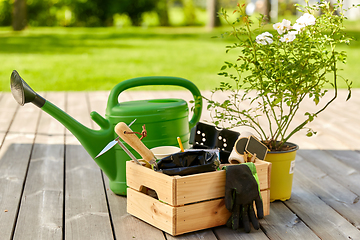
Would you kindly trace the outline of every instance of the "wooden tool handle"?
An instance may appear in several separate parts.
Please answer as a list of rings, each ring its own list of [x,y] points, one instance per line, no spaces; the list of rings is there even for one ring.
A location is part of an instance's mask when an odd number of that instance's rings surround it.
[[[149,162],[155,158],[154,154],[145,146],[135,134],[125,134],[125,132],[132,132],[132,130],[123,122],[119,122],[115,127],[115,131],[122,140],[124,141],[140,154],[145,161]]]

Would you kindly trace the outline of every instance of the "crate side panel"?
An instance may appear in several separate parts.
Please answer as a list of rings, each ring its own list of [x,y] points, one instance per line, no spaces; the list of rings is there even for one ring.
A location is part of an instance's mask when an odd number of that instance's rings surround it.
[[[224,197],[225,193],[225,185],[226,171],[217,171],[215,172],[211,172],[191,175],[182,177],[175,180],[176,184],[176,205],[182,205],[195,202],[223,197]]]
[[[264,216],[266,216],[270,214],[270,191],[269,189],[267,190],[261,190],[261,194],[263,203],[263,210]],[[255,212],[257,215],[257,211],[255,203],[254,203],[253,207],[254,207]]]
[[[271,178],[271,175],[272,163],[269,163],[268,168],[268,187],[270,190],[271,182],[271,180],[270,182]]]
[[[269,189],[267,190],[262,190],[261,193],[263,202],[263,206],[264,216],[266,216],[270,214],[270,191]]]
[[[259,160],[257,160],[257,162],[255,164],[257,172],[258,178],[259,178],[260,188],[262,190],[268,189],[270,187],[269,182],[269,165],[271,165],[271,163]]]
[[[177,235],[185,233],[214,227],[226,224],[227,221],[231,214],[226,208],[224,198],[214,200],[187,205],[179,207],[176,207],[176,222],[175,235]]]
[[[176,193],[174,197],[176,198],[175,203],[177,206],[200,201],[219,198],[225,196],[225,189],[226,173],[225,169],[220,171],[197,174],[186,176],[180,177],[175,180],[176,189]],[[258,160],[255,164],[257,171],[261,191],[269,188],[270,163],[264,161]]]
[[[145,186],[152,189],[156,191],[159,199],[171,205],[175,205],[174,198],[174,193],[173,187],[174,177],[169,176],[161,173],[156,172],[151,169],[137,164],[129,160],[126,164],[126,173],[127,185],[135,190],[140,191],[142,186]]]
[[[174,207],[168,205],[160,202],[160,201],[135,190],[128,187],[127,192],[127,212],[132,215],[160,229],[170,234],[175,234],[175,228],[174,230],[175,222],[175,212]]]

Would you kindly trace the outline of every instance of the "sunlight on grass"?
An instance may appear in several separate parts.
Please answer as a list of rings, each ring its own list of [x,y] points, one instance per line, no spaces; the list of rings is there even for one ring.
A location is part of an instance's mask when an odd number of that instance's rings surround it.
[[[136,77],[157,75],[183,77],[192,81],[201,89],[211,89],[226,79],[217,75],[224,61],[235,61],[238,52],[234,51],[226,54],[225,47],[233,42],[232,38],[212,38],[224,32],[227,28],[220,28],[208,33],[205,27],[173,27],[169,28],[153,27],[131,27],[115,28],[30,28],[22,32],[14,32],[9,28],[0,28],[0,60],[2,64],[0,71],[0,91],[10,91],[9,80],[12,70],[16,69],[20,74],[36,91],[81,90],[110,90],[118,83],[124,80]],[[360,83],[357,79],[359,72],[357,65],[360,48],[359,42],[355,42],[349,47],[344,45],[344,50],[348,48],[348,64],[343,67],[342,76],[353,81],[353,87],[360,87]],[[360,33],[356,29],[352,29],[351,34],[359,39]],[[169,89],[169,87],[156,86],[151,89]]]

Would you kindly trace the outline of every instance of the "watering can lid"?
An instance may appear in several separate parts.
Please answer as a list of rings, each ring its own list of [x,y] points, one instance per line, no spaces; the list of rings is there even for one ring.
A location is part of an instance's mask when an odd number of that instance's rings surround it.
[[[159,117],[163,120],[169,120],[183,117],[188,116],[188,107],[186,101],[180,99],[176,99],[172,98],[170,99],[160,99],[142,100],[122,102],[117,105],[111,109],[109,117],[124,117],[139,118],[143,117],[150,118],[155,117],[154,121],[160,120]]]

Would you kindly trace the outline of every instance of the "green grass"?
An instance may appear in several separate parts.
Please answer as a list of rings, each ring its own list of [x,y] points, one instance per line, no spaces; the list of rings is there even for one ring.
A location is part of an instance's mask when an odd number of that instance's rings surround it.
[[[9,81],[12,70],[16,69],[35,91],[55,91],[110,90],[118,83],[124,80],[136,77],[157,75],[183,77],[192,81],[201,89],[211,89],[218,85],[224,78],[217,75],[224,61],[234,61],[236,57],[236,52],[225,54],[225,46],[231,43],[231,39],[211,38],[220,35],[225,29],[217,29],[209,33],[204,27],[148,28],[139,28],[131,27],[113,28],[30,28],[21,32],[14,32],[9,28],[0,28],[0,91],[10,91]],[[360,43],[356,42],[351,46],[342,48],[348,51],[348,62],[341,75],[352,80],[354,87],[360,87],[360,82],[358,78],[360,71],[358,64],[360,53]],[[349,33],[360,39],[360,28],[355,28]],[[169,89],[166,87],[155,87],[159,89]]]

